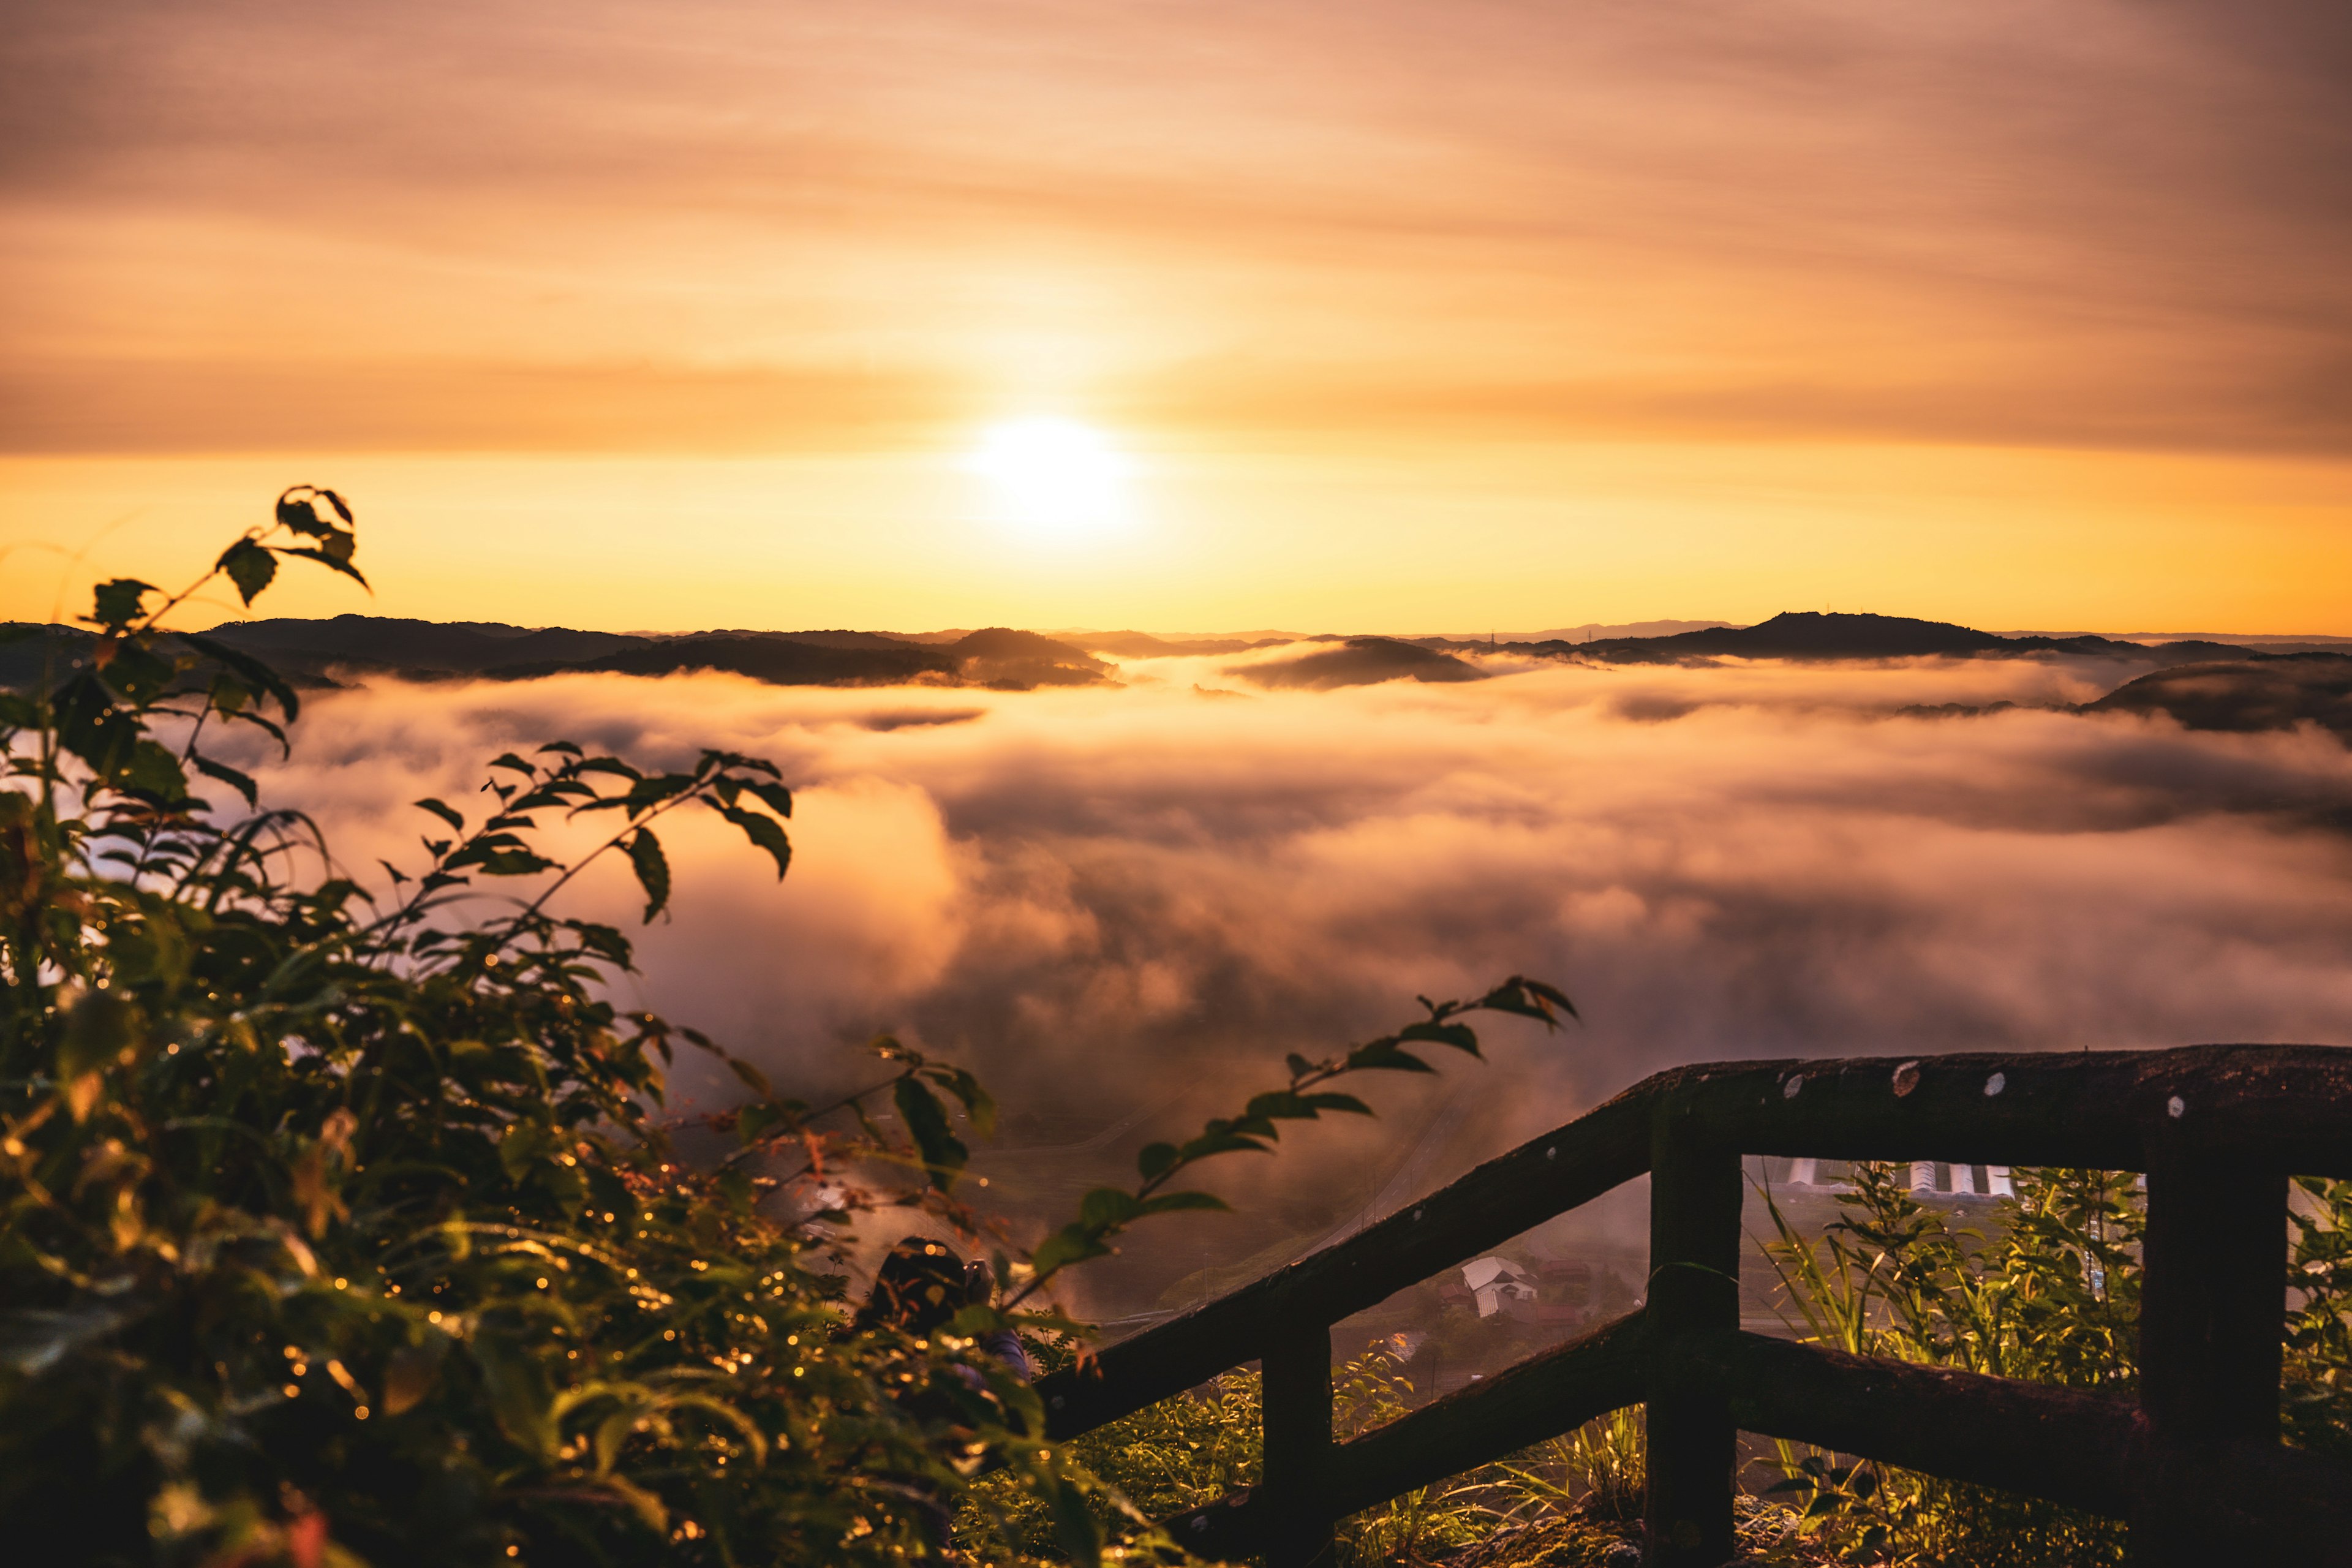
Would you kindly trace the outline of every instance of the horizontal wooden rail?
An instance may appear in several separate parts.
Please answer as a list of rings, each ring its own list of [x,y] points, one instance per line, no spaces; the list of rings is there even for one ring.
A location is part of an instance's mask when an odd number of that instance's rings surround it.
[[[1336,1516],[1352,1513],[1517,1451],[1605,1413],[1638,1402],[1648,1361],[1643,1314],[1638,1310],[1336,1447],[1327,1470],[1327,1500]],[[1213,1559],[1245,1553],[1261,1525],[1264,1489],[1248,1489],[1165,1521],[1168,1531],[1197,1554]]]
[[[1664,1380],[1727,1389],[1739,1428],[1850,1454],[1866,1455],[1894,1466],[2021,1493],[2103,1514],[2127,1512],[2137,1421],[2135,1403],[2109,1394],[1880,1359],[1741,1332],[1693,1350],[1662,1371]]]
[[[1283,1479],[1171,1521],[1195,1552],[1240,1556],[1276,1542],[1275,1568],[1315,1560],[1323,1522],[1484,1463],[1637,1401],[1672,1426],[1654,1438],[1649,1552],[1657,1568],[1719,1563],[1730,1549],[1728,1433],[1739,1426],[2135,1520],[2135,1562],[2186,1564],[2242,1542],[2294,1561],[2352,1564],[2352,1469],[2276,1444],[2277,1294],[2286,1173],[2352,1178],[2352,1050],[2324,1047],[2210,1046],[2160,1051],[1969,1055],[1707,1064],[1664,1072],[1336,1245],[1121,1343],[1040,1385],[1055,1437],[1080,1434],[1278,1349],[1286,1363],[1283,1426],[1298,1455]],[[2137,1401],[1849,1355],[1737,1332],[1727,1285],[1738,1154],[2149,1171],[2151,1208],[2143,1315],[2144,1393]],[[1628,1316],[1342,1446],[1319,1447],[1328,1419],[1289,1408],[1323,1385],[1289,1366],[1307,1335],[1644,1173],[1670,1174],[1653,1216],[1653,1254],[1691,1273],[1653,1282],[1654,1309]],[[2204,1499],[2224,1474],[2234,1489],[2225,1501]]]

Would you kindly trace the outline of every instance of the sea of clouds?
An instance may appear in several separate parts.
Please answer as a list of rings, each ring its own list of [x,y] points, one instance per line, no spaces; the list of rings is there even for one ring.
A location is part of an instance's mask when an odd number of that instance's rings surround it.
[[[1108,1158],[1276,1080],[1284,1051],[1322,1052],[1413,1016],[1415,994],[1461,995],[1517,972],[1564,986],[1584,1018],[1557,1037],[1512,1020],[1488,1030],[1489,1063],[1448,1062],[1445,1079],[1376,1085],[1383,1121],[1297,1138],[1297,1180],[1341,1170],[1361,1193],[1406,1197],[1675,1062],[1766,1056],[2158,1046],[2212,1041],[2352,1041],[2352,754],[2326,733],[2195,734],[2165,721],[2034,707],[2092,699],[2133,672],[2110,664],[1978,661],[1615,669],[1496,660],[1477,683],[1264,691],[1231,658],[1129,661],[1119,687],[1048,691],[782,689],[725,675],[373,686],[313,698],[270,791],[318,815],[346,868],[416,862],[425,794],[478,812],[487,758],[560,738],[672,766],[710,745],[771,757],[799,793],[787,879],[715,818],[668,829],[676,914],[642,930],[642,971],[625,998],[706,1029],[787,1083],[840,1085],[856,1076],[853,1045],[886,1029],[975,1066],[1006,1101],[1012,1145],[1105,1139]],[[619,866],[582,880],[573,910],[636,927],[635,889]],[[677,1092],[705,1108],[728,1100],[720,1078],[688,1065]],[[2029,704],[1976,718],[1903,716],[1910,704]]]

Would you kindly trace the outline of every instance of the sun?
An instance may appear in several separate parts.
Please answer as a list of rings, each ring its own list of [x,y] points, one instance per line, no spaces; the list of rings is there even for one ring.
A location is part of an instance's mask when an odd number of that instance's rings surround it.
[[[1108,528],[1125,521],[1129,463],[1101,431],[1079,422],[1059,416],[1035,416],[1000,422],[984,430],[966,466],[988,483],[1002,518],[1021,529],[1038,534],[1070,536]]]

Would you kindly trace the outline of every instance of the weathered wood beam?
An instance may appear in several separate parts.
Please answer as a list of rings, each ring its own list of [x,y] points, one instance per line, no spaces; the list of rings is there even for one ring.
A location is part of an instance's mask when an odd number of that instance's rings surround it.
[[[2276,1448],[2281,1426],[2282,1329],[2287,1245],[2286,1173],[2252,1158],[2207,1149],[2184,1115],[2178,1135],[2162,1139],[2149,1162],[2139,1321],[2140,1395],[2145,1440],[2132,1518],[2131,1557],[2136,1568],[2188,1568],[2226,1558],[2244,1534],[2235,1509],[2208,1480],[2218,1450]]]
[[[1850,1354],[1741,1331],[1685,1346],[1671,1357],[1662,1356],[1661,1375],[1670,1383],[1727,1389],[1731,1415],[1741,1429],[1806,1443],[1903,1468],[2035,1496],[2117,1517],[2128,1509],[2137,1415],[2131,1401],[2096,1393]]]
[[[1304,1568],[1329,1559],[1336,1515],[1328,1498],[1328,1468],[1332,1457],[1334,1412],[1329,1329],[1311,1318],[1299,1318],[1271,1332],[1264,1350],[1261,1389],[1263,1490],[1271,1512],[1264,1521],[1263,1538],[1267,1568]]]
[[[1685,1100],[1696,1124],[1738,1144],[1745,1154],[2145,1170],[2149,1139],[2169,1136],[2185,1119],[2208,1150],[2237,1152],[2298,1173],[2352,1176],[2352,1049],[2326,1047],[2205,1046],[2166,1050],[1977,1054],[1717,1065],[1677,1069],[1643,1087]]]
[[[1654,1354],[1646,1395],[1645,1563],[1654,1568],[1717,1568],[1736,1554],[1733,1510],[1738,1429],[1731,1415],[1728,1391],[1720,1382],[1660,1378],[1660,1363],[1671,1361],[1684,1342],[1737,1331],[1744,1172],[1738,1148],[1695,1137],[1679,1096],[1661,1099],[1654,1142],[1646,1315]]]
[[[1494,1461],[1641,1399],[1648,1351],[1643,1314],[1638,1310],[1334,1448],[1326,1469],[1326,1503],[1334,1517],[1344,1517],[1455,1474]],[[1196,1554],[1212,1559],[1244,1557],[1264,1550],[1276,1516],[1268,1488],[1246,1489],[1165,1521],[1165,1528]]]

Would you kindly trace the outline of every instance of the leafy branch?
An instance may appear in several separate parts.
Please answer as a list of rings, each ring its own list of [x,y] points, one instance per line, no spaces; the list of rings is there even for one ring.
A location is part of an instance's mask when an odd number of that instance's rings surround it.
[[[1152,1142],[1139,1152],[1136,1187],[1097,1186],[1082,1197],[1077,1216],[1045,1239],[1027,1259],[1027,1278],[1007,1300],[1008,1310],[1038,1292],[1064,1268],[1112,1252],[1110,1242],[1137,1221],[1153,1215],[1194,1210],[1226,1210],[1231,1205],[1210,1193],[1189,1189],[1169,1190],[1171,1183],[1208,1158],[1240,1152],[1271,1152],[1284,1121],[1316,1121],[1326,1112],[1370,1116],[1370,1109],[1357,1097],[1323,1087],[1338,1079],[1366,1071],[1435,1072],[1433,1066],[1407,1047],[1434,1045],[1481,1057],[1477,1036],[1461,1017],[1482,1011],[1533,1018],[1556,1030],[1562,1016],[1578,1016],[1569,997],[1555,986],[1514,975],[1475,999],[1438,1002],[1419,998],[1429,1016],[1337,1055],[1315,1060],[1294,1053],[1287,1058],[1288,1080],[1282,1088],[1254,1096],[1237,1117],[1207,1120],[1201,1133],[1183,1143]]]

